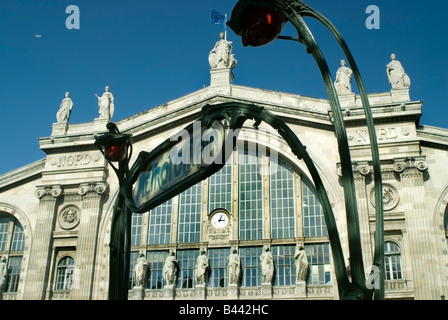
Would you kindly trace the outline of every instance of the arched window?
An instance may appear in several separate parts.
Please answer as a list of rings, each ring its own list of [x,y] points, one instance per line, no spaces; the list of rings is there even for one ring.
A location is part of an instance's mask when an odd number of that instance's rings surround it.
[[[0,214],[0,256],[6,258],[7,262],[7,283],[4,292],[11,293],[17,292],[23,255],[23,251],[25,246],[25,239],[22,226],[18,220],[9,214]]]
[[[70,290],[72,286],[73,282],[74,267],[74,260],[71,256],[66,256],[61,259],[58,264],[57,269],[55,288],[55,290]]]
[[[256,287],[262,285],[260,257],[263,251],[264,240],[269,238],[273,240],[271,248],[275,268],[273,286],[294,286],[296,279],[295,253],[298,238],[304,239],[304,246],[310,266],[308,284],[319,285],[331,283],[330,246],[323,211],[312,184],[305,180],[296,168],[283,157],[270,158],[270,154],[247,149],[235,151],[220,171],[193,186],[147,213],[132,219],[132,261],[136,260],[139,251],[146,244],[147,259],[151,267],[151,275],[148,279],[147,289],[162,289],[163,280],[159,274],[165,259],[174,242],[180,246],[177,252],[178,270],[176,288],[181,289],[191,289],[196,285],[194,269],[200,246],[209,241],[216,231],[207,219],[214,210],[223,209],[230,213],[231,225],[221,236],[233,238],[216,238],[206,250],[210,268],[207,279],[207,285],[210,289],[228,287],[227,270],[231,244],[227,240],[237,240],[237,249],[241,262],[241,287]],[[147,229],[141,227],[147,223]]]
[[[385,271],[386,275],[385,280],[398,280],[402,279],[401,253],[398,245],[393,242],[385,242]]]

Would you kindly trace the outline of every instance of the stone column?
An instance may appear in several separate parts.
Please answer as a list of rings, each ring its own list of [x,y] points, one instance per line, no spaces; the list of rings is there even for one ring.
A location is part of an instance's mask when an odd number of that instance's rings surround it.
[[[366,177],[370,175],[371,169],[367,162],[358,162],[355,167],[354,174],[355,187],[357,195],[358,214],[360,230],[361,240],[361,246],[363,254],[364,270],[365,268],[366,275],[370,273],[371,267],[373,263],[373,253],[371,241],[371,233],[369,221],[368,198],[366,187]]]
[[[413,284],[416,300],[435,300],[440,299],[440,285],[437,278],[437,263],[436,254],[430,250],[436,247],[434,238],[431,238],[431,228],[427,211],[425,205],[424,173],[427,169],[427,165],[424,157],[412,157],[414,158],[396,159],[393,166],[395,171],[400,175],[402,186],[402,202],[405,213],[406,221],[406,227],[409,238],[409,247],[405,248],[407,254],[411,259],[411,264],[413,279]]]
[[[61,196],[63,192],[60,186],[45,186],[43,187],[38,187],[35,194],[40,201],[39,206],[31,249],[24,292],[24,300],[41,300],[45,299],[45,294],[50,276],[49,272],[51,263],[52,235],[56,219],[57,205],[57,199]]]
[[[72,287],[71,294],[71,299],[76,300],[88,300],[92,298],[92,293],[95,263],[96,251],[97,247],[98,225],[100,221],[101,213],[101,198],[108,188],[107,184],[103,182],[93,183],[83,184],[79,187],[78,192],[82,197],[82,205],[80,217],[80,222],[78,228],[78,240],[75,264],[79,269],[79,273],[78,286]]]

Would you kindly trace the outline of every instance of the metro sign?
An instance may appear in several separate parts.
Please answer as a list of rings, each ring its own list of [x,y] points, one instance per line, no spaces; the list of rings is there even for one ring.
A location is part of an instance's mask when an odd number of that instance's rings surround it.
[[[229,155],[224,153],[225,137],[225,129],[221,121],[215,120],[207,127],[200,121],[195,122],[171,137],[150,153],[141,152],[129,175],[128,182],[125,186],[126,200],[130,209],[134,212],[140,213],[150,210],[159,205],[218,171],[223,167]]]

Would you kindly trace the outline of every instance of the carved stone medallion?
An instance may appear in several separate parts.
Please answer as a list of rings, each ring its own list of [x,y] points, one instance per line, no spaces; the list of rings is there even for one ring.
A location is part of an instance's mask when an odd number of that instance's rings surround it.
[[[79,209],[75,206],[71,205],[71,206],[66,207],[59,213],[58,220],[59,224],[62,229],[69,230],[75,228],[79,223]]]
[[[398,204],[400,199],[399,197],[398,190],[393,186],[389,184],[383,184],[383,208],[385,211],[389,211],[395,208]],[[375,207],[375,189],[373,188],[370,193],[370,199],[371,205]]]

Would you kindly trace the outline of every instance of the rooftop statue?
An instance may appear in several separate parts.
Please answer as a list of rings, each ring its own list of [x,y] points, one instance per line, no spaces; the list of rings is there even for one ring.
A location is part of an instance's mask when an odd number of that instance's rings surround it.
[[[220,34],[220,39],[215,45],[209,55],[209,64],[212,69],[221,68],[233,68],[236,66],[237,62],[234,57],[232,53],[232,42],[225,39],[225,35],[222,31]]]
[[[61,101],[60,107],[56,115],[57,121],[57,123],[67,123],[71,114],[71,111],[73,107],[73,102],[71,98],[70,99],[70,94],[71,93],[67,92],[65,94],[65,98]]]
[[[95,94],[98,100],[99,113],[99,117],[102,118],[108,119],[110,121],[112,118],[114,114],[114,98],[110,90],[109,86],[105,86],[105,91],[101,97]]]
[[[394,89],[409,88],[411,83],[411,81],[408,75],[406,74],[402,65],[396,58],[395,54],[391,54],[391,61],[387,66],[387,75],[393,90]]]
[[[335,84],[336,90],[339,95],[350,94],[352,93],[351,84],[351,77],[353,73],[351,69],[347,67],[344,60],[341,60],[341,66],[338,70],[336,76]]]

